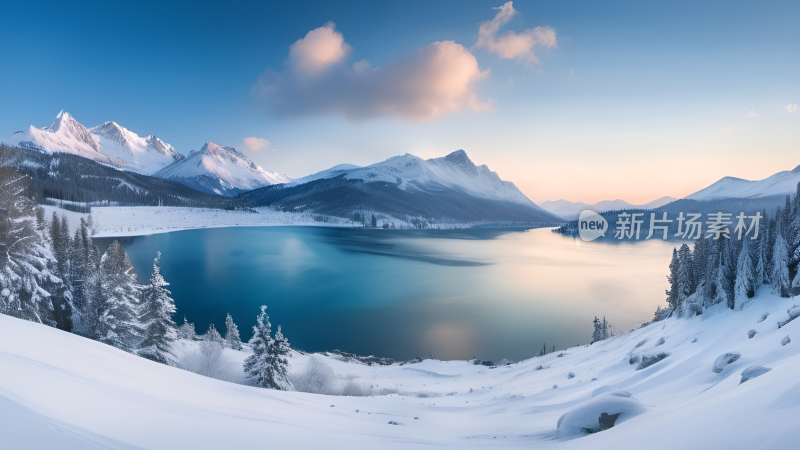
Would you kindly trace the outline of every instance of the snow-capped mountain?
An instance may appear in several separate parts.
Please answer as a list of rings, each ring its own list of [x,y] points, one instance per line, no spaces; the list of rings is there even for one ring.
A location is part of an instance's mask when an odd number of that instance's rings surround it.
[[[127,164],[126,168],[135,168],[135,171],[146,174],[152,174],[176,161],[183,159],[183,155],[179,154],[172,146],[151,135],[143,138],[112,121],[89,129],[99,144],[100,148],[104,154],[123,160]]]
[[[641,209],[650,209],[657,208],[677,200],[677,199],[669,196],[665,196],[650,202],[639,205],[632,204],[621,199],[600,201],[594,204],[589,204],[582,202],[573,202],[565,200],[548,201],[542,202],[540,206],[547,211],[569,220],[576,219],[582,210],[589,209],[599,212],[618,210]]]
[[[31,126],[26,130],[17,132],[3,139],[2,143],[11,146],[33,149],[49,153],[71,153],[122,169],[144,174],[152,174],[164,167],[183,158],[172,146],[151,135],[143,138],[113,122],[108,122],[88,130],[67,112],[62,110],[50,126],[42,128]]]
[[[705,188],[686,197],[687,199],[700,200],[707,200],[727,198],[751,198],[775,195],[784,195],[796,192],[798,182],[800,182],[800,166],[799,166],[790,171],[783,171],[775,174],[765,179],[753,181],[732,177],[725,177]]]
[[[540,208],[526,197],[513,183],[503,180],[485,166],[475,166],[462,149],[443,157],[425,160],[416,156],[407,154],[365,167],[344,164],[279,186],[270,186],[242,194],[238,199],[252,206],[267,206],[284,211],[316,213],[341,217],[353,217],[356,213],[363,217],[368,214],[386,215],[386,222],[394,218],[423,227],[431,223],[452,221],[473,222],[483,221],[496,222],[526,222],[559,223],[562,219]]]
[[[267,171],[256,164],[246,156],[231,147],[224,147],[208,141],[199,151],[193,151],[185,158],[157,172],[153,176],[178,182],[203,192],[214,193],[219,195],[234,196],[240,193],[261,187],[276,184],[287,183],[292,180],[283,174]]]
[[[361,167],[345,164],[302,178],[293,180],[292,184],[297,185],[324,178],[333,178],[344,175],[344,179],[361,180],[368,182],[385,182],[394,184],[402,190],[410,192],[425,190],[439,186],[454,189],[478,198],[511,202],[542,210],[525,196],[512,182],[501,180],[499,176],[485,165],[477,166],[472,162],[464,150],[457,150],[444,157],[425,160],[419,157],[409,154],[393,157],[381,162],[365,167]]]

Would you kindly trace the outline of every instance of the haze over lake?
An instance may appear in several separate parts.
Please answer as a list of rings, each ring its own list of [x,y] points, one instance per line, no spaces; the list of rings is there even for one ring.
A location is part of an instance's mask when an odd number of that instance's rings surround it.
[[[558,349],[590,342],[593,317],[605,315],[619,333],[650,320],[657,305],[663,304],[667,270],[673,243],[656,240],[627,244],[582,241],[552,233],[549,229],[515,230],[476,229],[439,231],[346,229],[315,227],[245,227],[194,230],[120,239],[144,283],[148,279],[157,250],[162,252],[162,273],[169,282],[178,310],[174,320],[182,324],[184,315],[203,334],[211,322],[224,334],[224,317],[230,312],[245,338],[249,338],[260,305],[267,304],[273,327],[280,325],[293,347],[309,351],[339,350],[402,359],[433,356],[439,359],[522,359],[536,355],[544,344]],[[111,239],[97,239],[102,247]]]

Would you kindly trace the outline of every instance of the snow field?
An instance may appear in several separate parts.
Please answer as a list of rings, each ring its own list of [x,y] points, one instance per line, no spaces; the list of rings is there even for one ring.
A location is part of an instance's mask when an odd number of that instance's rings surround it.
[[[373,366],[340,361],[330,357],[292,353],[290,374],[303,374],[314,357],[331,369],[337,382],[348,380],[390,389],[396,393],[366,397],[322,395],[268,390],[207,378],[181,369],[161,365],[68,333],[0,315],[0,419],[0,435],[15,448],[92,448],[89,441],[105,448],[200,449],[245,446],[299,448],[563,448],[568,449],[795,448],[794,430],[800,406],[800,350],[795,343],[780,345],[785,336],[800,333],[800,320],[778,327],[795,301],[776,297],[763,288],[744,311],[712,310],[691,319],[670,319],[584,347],[577,347],[494,369],[464,361],[427,360],[416,364]],[[612,408],[621,404],[614,428],[585,436],[583,430],[598,410]],[[231,374],[238,370],[247,353],[227,349],[222,352]],[[773,369],[741,384],[742,372],[757,364]],[[668,353],[666,358],[640,370],[630,360]],[[714,372],[715,363],[721,355],[738,351],[742,356]],[[182,362],[195,344],[184,342],[176,350]],[[751,339],[747,336],[750,329],[758,331]]]

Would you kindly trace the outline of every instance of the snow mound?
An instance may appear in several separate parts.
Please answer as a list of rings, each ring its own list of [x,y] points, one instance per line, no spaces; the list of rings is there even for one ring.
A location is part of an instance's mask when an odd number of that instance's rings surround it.
[[[791,341],[790,336],[788,335],[784,337],[781,342],[781,345],[784,346],[790,343]]]
[[[573,439],[605,430],[648,411],[638,400],[625,391],[618,391],[605,396],[596,398],[566,413],[559,418],[557,425],[557,437],[561,440]]]
[[[760,365],[753,365],[744,370],[741,375],[742,375],[740,383],[743,383],[752,379],[760,376],[772,370],[772,368],[765,367]]]
[[[735,351],[726,353],[718,357],[715,361],[714,365],[713,372],[718,373],[722,372],[727,365],[731,364],[741,358],[741,353]]]

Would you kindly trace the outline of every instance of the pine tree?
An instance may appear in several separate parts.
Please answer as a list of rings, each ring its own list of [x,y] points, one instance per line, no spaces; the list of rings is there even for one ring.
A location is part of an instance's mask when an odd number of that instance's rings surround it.
[[[292,387],[291,383],[288,379],[287,375],[288,367],[289,366],[287,356],[289,355],[291,350],[288,339],[282,334],[281,326],[279,324],[274,337],[272,351],[273,360],[276,362],[275,369],[277,375],[282,384],[282,389],[287,390]]]
[[[244,369],[247,376],[255,380],[258,385],[266,388],[277,389],[286,389],[292,385],[286,377],[288,362],[280,353],[284,344],[276,344],[271,335],[271,326],[266,313],[266,306],[261,306],[261,312],[257,318],[257,325],[253,327],[253,336],[249,341],[254,353],[245,360]]]
[[[788,267],[789,263],[787,251],[787,245],[782,234],[782,226],[780,222],[776,228],[774,246],[772,252],[770,276],[772,286],[776,293],[784,297],[788,296],[789,282],[790,284]]]
[[[594,343],[603,340],[602,328],[601,323],[597,316],[594,317],[593,323],[594,329],[591,343]]]
[[[696,292],[699,285],[704,281],[708,263],[709,249],[709,243],[707,239],[706,240],[702,231],[695,244],[692,256],[693,268],[693,282],[692,292]]]
[[[715,297],[712,304],[724,303],[728,308],[733,308],[733,278],[735,277],[734,262],[731,258],[729,247],[729,240],[720,240],[719,247],[719,263],[716,271],[715,286]]]
[[[734,287],[734,294],[735,304],[738,309],[742,309],[754,295],[754,288],[756,277],[751,248],[750,239],[745,236],[742,249],[739,254],[737,265],[736,275]]]
[[[37,219],[44,216],[37,209],[35,204],[27,195],[29,181],[26,177],[16,174],[13,169],[3,168],[0,173],[0,312],[30,321],[39,322],[55,326],[53,291],[63,284],[61,279],[54,274],[56,263],[45,228]]]
[[[610,337],[609,330],[609,325],[604,315],[602,326],[602,334],[603,340],[607,339]]]
[[[192,341],[195,339],[196,335],[195,326],[193,323],[189,323],[185,315],[184,320],[184,324],[182,324],[178,330],[178,337],[181,339]]]
[[[242,344],[238,328],[232,319],[232,315],[228,314],[226,320],[226,331],[225,340],[227,344],[231,349],[236,350],[242,350]]]
[[[89,319],[89,332],[91,337],[97,340],[132,353],[139,345],[143,332],[138,322],[137,312],[142,287],[138,285],[129,257],[118,241],[114,241],[102,259],[98,276],[93,281],[89,302],[91,315]],[[84,223],[81,228],[85,230]]]
[[[672,259],[669,266],[669,271],[668,280],[670,287],[670,289],[666,291],[667,299],[667,303],[669,304],[669,308],[674,312],[678,304],[678,295],[679,291],[678,282],[678,272],[679,262],[677,249],[673,248]]]
[[[677,297],[675,307],[679,317],[681,313],[681,306],[688,297],[693,293],[692,288],[693,284],[693,267],[691,251],[687,244],[682,244],[677,253]]]
[[[203,340],[206,341],[219,343],[221,345],[224,343],[223,339],[219,332],[216,329],[214,324],[210,324],[207,332],[203,336]]]
[[[172,352],[172,344],[177,338],[176,325],[172,318],[176,309],[170,292],[167,288],[168,284],[161,275],[159,264],[161,255],[159,251],[154,261],[153,272],[149,284],[143,287],[142,294],[142,312],[139,318],[139,322],[144,329],[144,338],[137,353],[146,358],[166,364],[174,365],[174,356]]]

